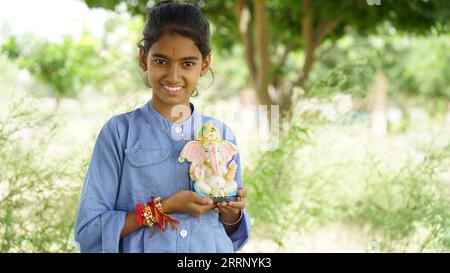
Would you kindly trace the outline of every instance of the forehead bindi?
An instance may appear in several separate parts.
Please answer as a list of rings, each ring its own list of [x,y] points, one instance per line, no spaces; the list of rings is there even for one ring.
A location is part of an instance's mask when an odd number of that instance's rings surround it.
[[[176,34],[165,34],[158,39],[152,46],[149,51],[149,56],[155,56],[159,57],[163,56],[171,60],[197,59],[201,61],[201,54],[199,50],[193,41],[189,38]]]

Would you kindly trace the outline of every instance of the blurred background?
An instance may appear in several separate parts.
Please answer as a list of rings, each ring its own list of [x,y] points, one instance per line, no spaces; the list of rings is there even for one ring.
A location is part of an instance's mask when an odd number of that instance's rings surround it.
[[[240,252],[450,252],[450,0],[353,0],[343,1],[321,0],[190,0],[202,9],[211,23],[213,75],[202,78],[199,85],[199,96],[191,100],[197,107],[226,121],[235,132],[241,151],[244,182],[248,190],[248,210],[252,218],[251,240]],[[146,11],[158,1],[132,0],[68,0],[12,1],[0,0],[0,252],[77,252],[73,238],[73,229],[81,189],[97,134],[109,117],[140,107],[151,97],[151,91],[145,88],[137,61],[138,49],[136,44],[142,37]],[[267,111],[257,105],[278,105],[279,118],[268,134],[262,133]]]

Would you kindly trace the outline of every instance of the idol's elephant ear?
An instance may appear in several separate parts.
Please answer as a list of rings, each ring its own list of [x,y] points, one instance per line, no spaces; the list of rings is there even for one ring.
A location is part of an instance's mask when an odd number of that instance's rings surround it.
[[[186,143],[181,152],[179,158],[178,156],[178,160],[181,164],[185,159],[190,162],[200,163],[200,162],[204,161],[204,157],[203,153],[202,146],[199,141],[188,141],[190,142]]]
[[[234,154],[238,153],[238,147],[232,143],[228,141],[222,141],[221,150],[221,161],[225,163],[231,160]]]

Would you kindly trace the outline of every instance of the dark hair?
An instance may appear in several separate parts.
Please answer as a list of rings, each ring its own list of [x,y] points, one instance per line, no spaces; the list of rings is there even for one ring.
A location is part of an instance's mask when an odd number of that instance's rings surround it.
[[[147,19],[143,33],[144,37],[138,45],[144,49],[145,54],[147,54],[152,45],[163,35],[169,33],[175,33],[191,39],[198,48],[201,53],[203,58],[207,57],[211,50],[210,45],[210,28],[209,23],[198,7],[192,4],[186,3],[182,3],[168,0],[170,1],[162,1],[158,4],[150,9],[148,13]]]

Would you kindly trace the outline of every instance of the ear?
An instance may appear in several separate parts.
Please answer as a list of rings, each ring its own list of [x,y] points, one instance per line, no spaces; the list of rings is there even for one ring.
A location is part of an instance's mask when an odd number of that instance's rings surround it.
[[[196,141],[188,141],[190,142],[186,143],[182,150],[178,159],[179,162],[184,162],[185,159],[190,162],[200,162],[204,160],[203,151],[200,142]]]
[[[206,75],[206,74],[208,71],[210,67],[211,61],[211,54],[210,52],[204,60],[203,59],[202,68],[200,74],[202,76]]]
[[[231,160],[234,154],[238,153],[238,147],[232,143],[228,141],[222,141],[221,150],[221,157],[222,161],[226,163],[227,162]]]
[[[139,57],[138,55],[139,64],[140,68],[144,71],[146,71],[148,70],[147,65],[147,55],[145,53],[144,48],[143,46],[139,46]]]

